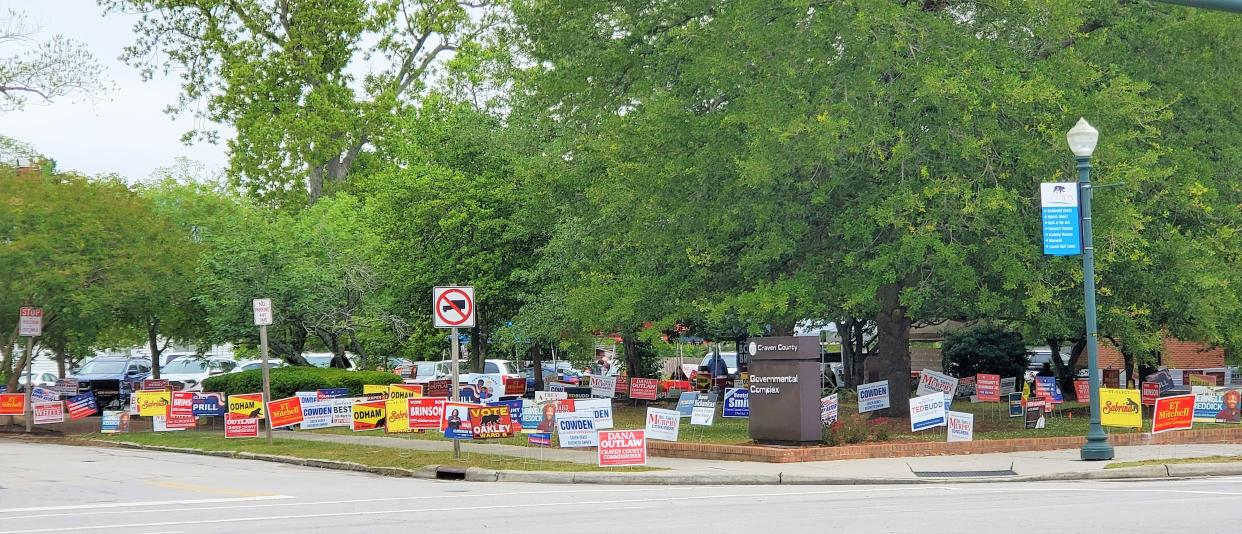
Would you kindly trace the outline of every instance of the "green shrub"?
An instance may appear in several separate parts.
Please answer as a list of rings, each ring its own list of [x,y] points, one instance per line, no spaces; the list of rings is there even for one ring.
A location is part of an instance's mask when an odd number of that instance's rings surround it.
[[[348,388],[351,396],[362,395],[363,386],[399,383],[403,380],[393,373],[374,371],[350,371],[341,369],[310,367],[281,367],[270,370],[271,395],[273,399],[289,397],[300,391],[311,391],[328,388]],[[203,383],[204,391],[221,392],[227,395],[262,392],[262,373],[260,369],[238,373],[228,373],[208,378]]]
[[[996,374],[1002,377],[1020,377],[1025,372],[1028,358],[1025,345],[1020,334],[993,325],[980,325],[948,334],[943,344],[942,363],[944,371],[951,376],[965,377],[973,376],[979,373]]]

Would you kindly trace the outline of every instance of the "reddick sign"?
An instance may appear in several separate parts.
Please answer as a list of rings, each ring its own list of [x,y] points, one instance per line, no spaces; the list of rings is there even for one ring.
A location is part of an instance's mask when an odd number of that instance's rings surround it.
[[[819,442],[822,438],[822,427],[819,416],[819,399],[820,347],[818,337],[772,337],[753,339],[747,348],[752,357],[750,369],[750,436],[758,442]]]

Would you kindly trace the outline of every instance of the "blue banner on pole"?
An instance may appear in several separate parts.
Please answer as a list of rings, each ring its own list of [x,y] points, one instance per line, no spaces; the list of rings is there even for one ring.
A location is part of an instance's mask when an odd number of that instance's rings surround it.
[[[1077,184],[1073,182],[1063,183],[1041,183],[1041,204],[1043,251],[1045,255],[1066,256],[1082,254],[1081,227]]]

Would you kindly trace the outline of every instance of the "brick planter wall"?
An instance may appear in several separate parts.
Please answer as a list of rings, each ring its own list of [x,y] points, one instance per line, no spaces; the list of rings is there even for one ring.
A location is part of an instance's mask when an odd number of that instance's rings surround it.
[[[780,463],[872,458],[954,455],[1069,449],[1080,448],[1084,443],[1084,436],[1065,437],[1027,438],[948,443],[944,442],[910,442],[849,445],[832,447],[822,446],[794,447],[747,445],[729,445],[648,440],[648,451],[653,456],[666,457]],[[1146,433],[1111,434],[1108,441],[1116,446],[1141,445],[1216,443],[1242,443],[1242,427],[1235,428],[1176,431],[1153,435]]]

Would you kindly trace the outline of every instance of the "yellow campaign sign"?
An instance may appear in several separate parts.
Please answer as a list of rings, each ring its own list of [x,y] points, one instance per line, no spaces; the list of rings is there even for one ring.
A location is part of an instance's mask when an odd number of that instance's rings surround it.
[[[247,394],[232,395],[228,396],[228,415],[233,418],[264,418],[264,411],[262,399],[262,393],[251,393]]]
[[[417,397],[422,397],[423,386],[419,384],[394,384],[389,386],[388,391],[388,399],[405,399]]]
[[[380,398],[385,399],[389,398],[389,385],[363,385],[363,395],[369,398]]]
[[[409,420],[408,401],[406,398],[390,399],[386,403],[386,432],[392,433],[403,432],[410,432]]]
[[[352,431],[358,431],[375,430],[385,426],[386,414],[386,401],[378,400],[374,401],[357,402],[352,405]]]
[[[158,391],[139,391],[137,394],[137,402],[140,416],[168,416],[168,408],[171,403],[171,392],[167,390],[162,390]]]
[[[1140,402],[1140,394],[1139,390],[1108,388],[1100,388],[1101,424],[1105,426],[1136,428],[1142,427],[1142,414]]]

